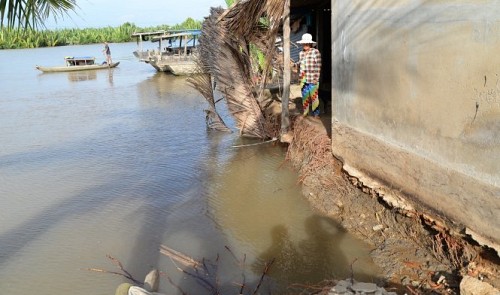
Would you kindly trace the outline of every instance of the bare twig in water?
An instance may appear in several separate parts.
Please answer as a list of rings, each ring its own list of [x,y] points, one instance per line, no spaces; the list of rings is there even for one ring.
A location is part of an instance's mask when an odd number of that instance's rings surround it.
[[[236,262],[239,262],[238,258],[236,256],[229,247],[229,246],[226,245],[225,248],[231,255]]]
[[[217,254],[215,266],[215,290],[218,290],[219,280],[218,276],[218,272],[219,258],[220,258],[219,254]],[[218,291],[217,293],[219,293]]]
[[[253,294],[257,294],[258,291],[264,279],[264,278],[267,274],[275,260],[275,258],[273,258],[270,262],[266,263],[265,267],[263,271],[260,279],[259,282],[254,291]]]
[[[181,293],[183,295],[187,295],[187,294],[181,287],[174,283],[170,277],[169,277],[167,273],[163,272],[160,272],[160,276],[162,276],[166,278],[172,286],[176,287]]]
[[[204,258],[200,261],[198,261],[184,254],[170,248],[164,245],[161,245],[160,250],[161,253],[169,257],[174,264],[177,270],[195,280],[195,282],[205,289],[211,294],[220,294],[220,284],[218,268],[221,257],[218,253],[214,263]],[[245,289],[248,289],[246,278],[244,271],[244,266],[246,259],[246,254],[241,262],[229,247],[225,245],[225,248],[232,256],[238,264],[243,269],[242,276],[242,283],[235,283],[235,285],[239,287],[239,294],[244,294]],[[274,261],[274,259],[266,264],[257,286],[255,288],[251,294],[256,294],[261,286]],[[168,282],[178,289],[183,294],[187,294],[164,272],[159,273],[166,278]],[[177,263],[182,266],[188,269],[184,269],[178,266]]]
[[[242,273],[242,283],[241,285],[240,294],[243,294],[243,292],[246,286],[246,278],[244,270],[245,268],[246,258],[246,254],[245,254],[241,265]]]
[[[128,276],[126,277],[132,277],[132,276],[129,272],[125,270],[121,262],[117,259],[108,254],[107,257],[107,258],[111,260],[113,264],[114,264],[123,272]]]
[[[86,270],[96,272],[111,274],[122,276],[128,279],[138,286],[143,286],[143,282],[136,280],[129,272],[125,270],[121,262],[117,259],[107,254],[107,258],[111,260],[113,264],[118,267],[121,271],[121,272],[110,271],[96,268],[87,268],[83,270]]]
[[[240,289],[239,294],[243,294],[243,292],[246,286],[245,266],[246,258],[246,253],[243,257],[243,260],[240,261],[236,256],[232,250],[226,245],[225,248],[231,255],[242,271],[242,283],[236,285],[240,286]]]

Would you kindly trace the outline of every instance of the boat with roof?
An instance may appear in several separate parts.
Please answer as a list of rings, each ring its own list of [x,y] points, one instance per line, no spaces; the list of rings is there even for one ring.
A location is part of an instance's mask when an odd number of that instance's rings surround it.
[[[105,62],[100,64],[96,62],[96,58],[89,56],[84,56],[82,57],[64,57],[65,65],[61,66],[49,66],[51,67],[43,66],[36,66],[36,70],[37,69],[43,72],[69,72],[74,71],[93,70],[114,68],[119,65],[120,62],[116,62],[109,64]]]
[[[187,75],[195,73],[198,71],[196,60],[198,57],[197,50],[199,37],[202,30],[172,30],[168,31],[162,31],[138,33],[131,34],[137,39],[138,48],[133,54],[141,61],[151,65],[158,71],[165,72],[169,72],[175,75]],[[148,40],[157,44],[155,49],[149,50],[144,50],[144,46],[143,42]]]

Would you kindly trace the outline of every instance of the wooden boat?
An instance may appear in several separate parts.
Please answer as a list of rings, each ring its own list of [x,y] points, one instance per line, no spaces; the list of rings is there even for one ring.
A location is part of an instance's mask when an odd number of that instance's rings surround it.
[[[138,58],[141,61],[147,60],[149,57],[149,50],[144,50],[143,42],[147,41],[151,41],[152,38],[155,37],[159,36],[164,35],[167,33],[165,30],[158,30],[160,31],[148,32],[134,32],[131,36],[136,39],[137,44],[137,48],[138,49],[133,52],[134,56]]]
[[[158,71],[165,72],[169,72],[175,75],[187,75],[195,73],[198,69],[196,63],[197,55],[198,38],[201,33],[201,30],[183,30],[181,31],[163,31],[140,33],[135,33],[131,35],[137,38],[139,49],[134,51],[134,55],[141,61],[151,65]],[[142,42],[148,40],[158,43],[157,49],[144,51],[143,49]]]
[[[109,65],[107,63],[97,64],[95,62],[95,57],[65,57],[66,66],[56,66],[52,67],[36,66],[36,70],[37,69],[43,72],[66,72],[88,70],[106,69],[113,68],[118,66],[120,62],[116,62]]]

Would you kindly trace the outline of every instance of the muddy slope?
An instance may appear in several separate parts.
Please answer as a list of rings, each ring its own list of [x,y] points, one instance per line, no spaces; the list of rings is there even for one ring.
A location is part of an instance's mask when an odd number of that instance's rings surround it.
[[[316,119],[297,117],[294,121],[293,139],[288,148],[287,158],[299,173],[299,180],[303,185],[303,194],[317,211],[338,221],[345,228],[373,246],[372,256],[374,260],[384,271],[383,284],[388,291],[395,291],[399,294],[403,292],[410,294],[459,294],[459,284],[464,276],[473,277],[490,284],[497,289],[500,287],[500,261],[494,252],[460,236],[454,236],[445,228],[441,227],[422,215],[414,212],[410,214],[387,204],[377,194],[358,180],[346,174],[342,167],[342,163],[333,157],[331,150],[331,142],[325,122]]]

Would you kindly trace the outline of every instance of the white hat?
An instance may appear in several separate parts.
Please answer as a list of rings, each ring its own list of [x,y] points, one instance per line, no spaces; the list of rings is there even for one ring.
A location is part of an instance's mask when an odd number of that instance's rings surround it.
[[[312,40],[312,35],[308,33],[306,33],[302,35],[302,39],[296,42],[296,43],[303,44],[316,44],[316,42]]]

